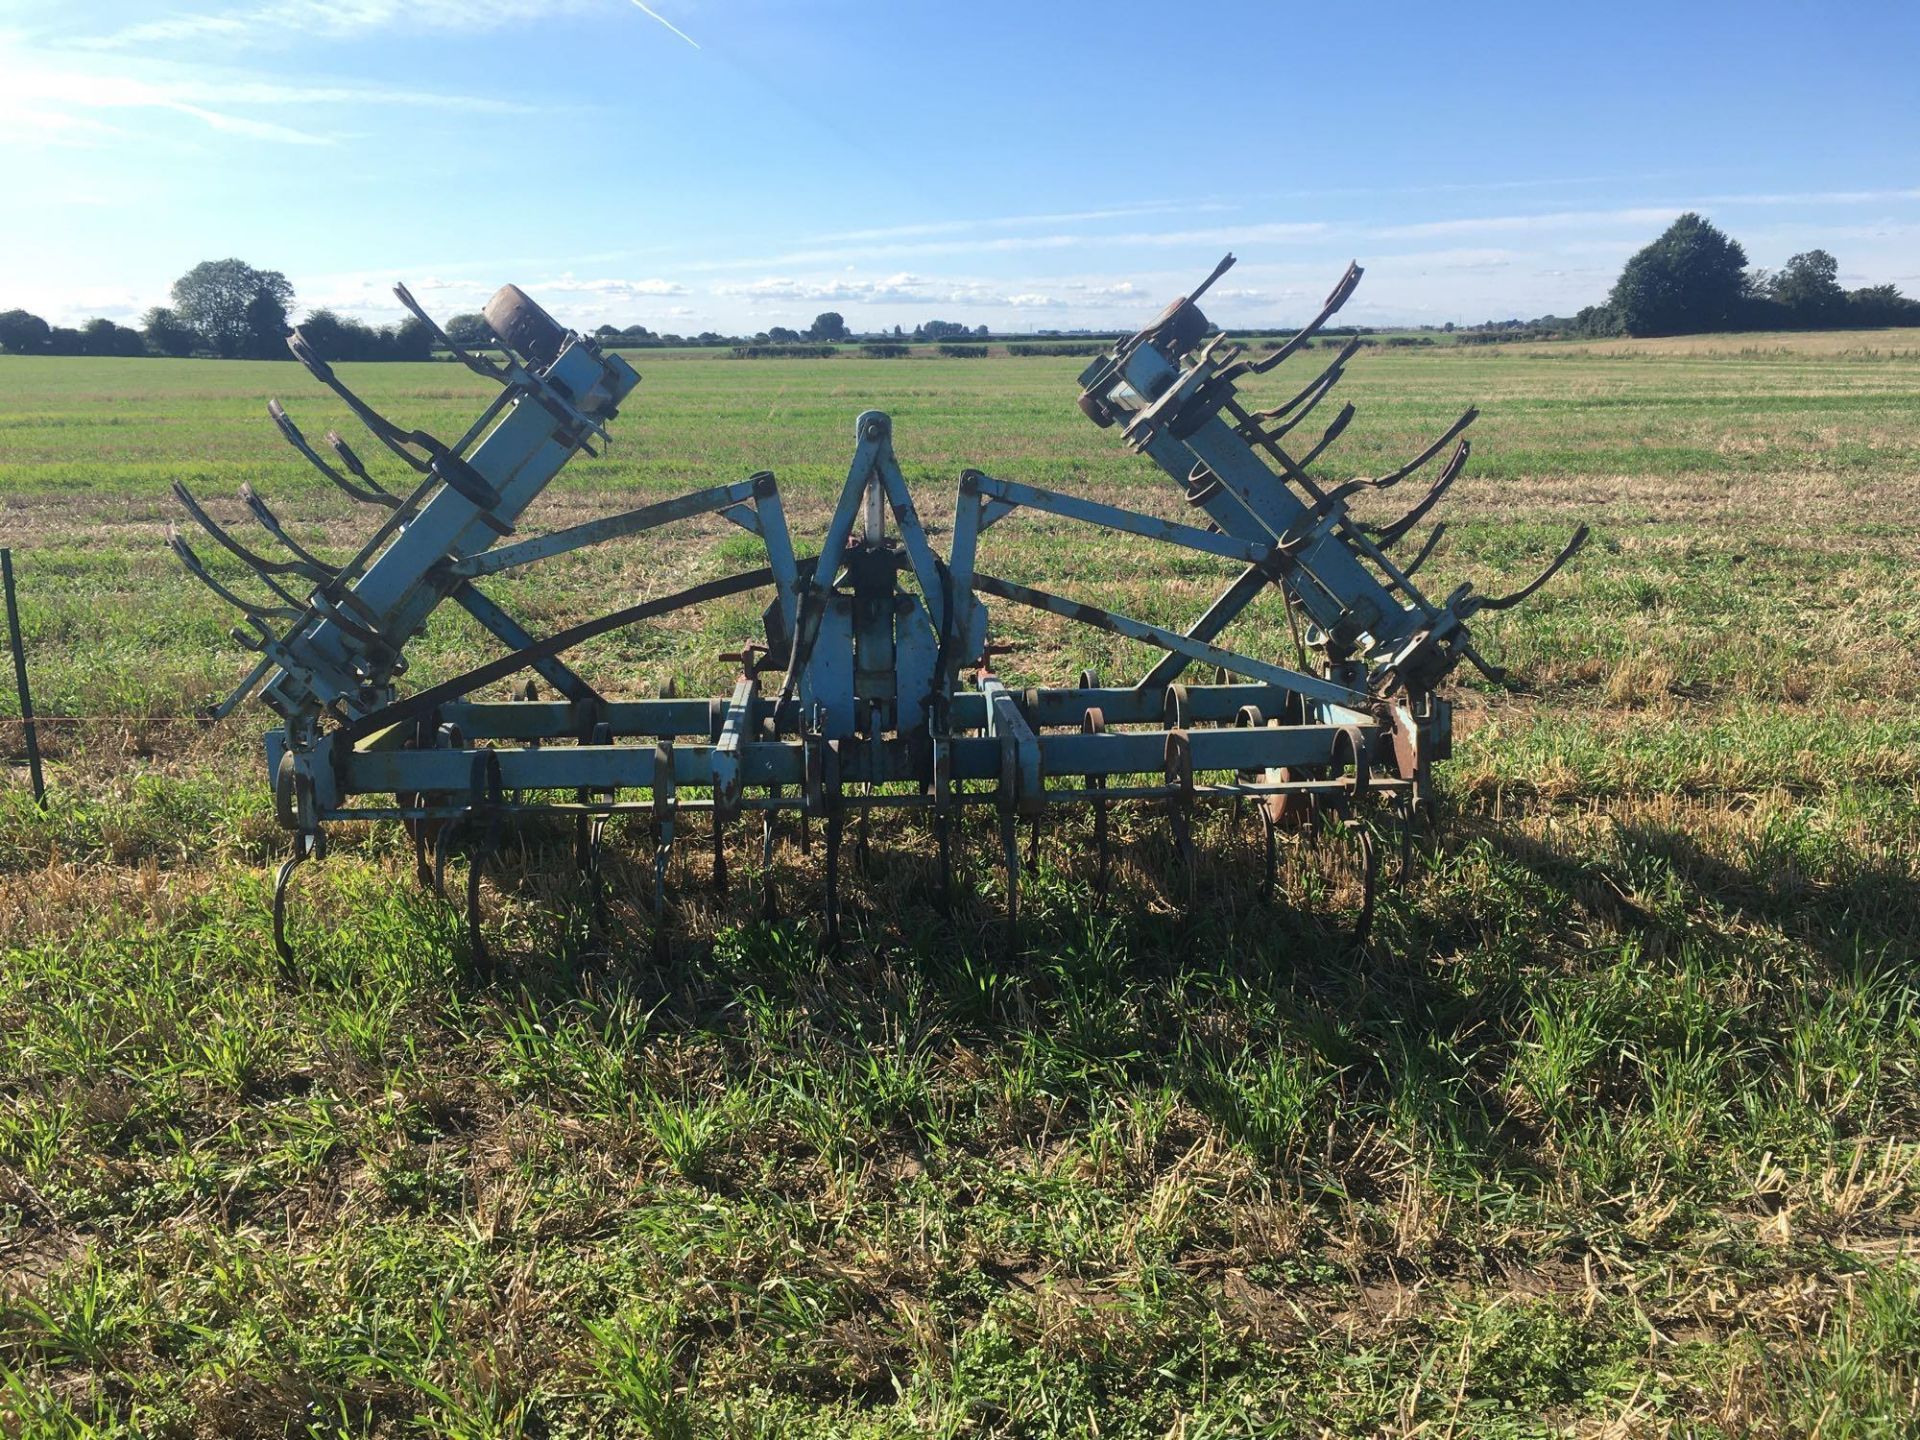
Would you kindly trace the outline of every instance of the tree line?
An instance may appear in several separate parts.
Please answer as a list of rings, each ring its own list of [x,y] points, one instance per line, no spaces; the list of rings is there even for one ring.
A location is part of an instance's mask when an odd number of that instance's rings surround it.
[[[1838,260],[1823,248],[1792,256],[1778,272],[1749,266],[1743,246],[1696,213],[1688,212],[1626,262],[1606,301],[1570,317],[1550,316],[1445,329],[1469,340],[1586,336],[1663,336],[1733,330],[1864,328],[1920,325],[1920,303],[1887,284],[1846,290],[1838,281]],[[77,328],[55,326],[21,308],[0,312],[0,350],[18,354],[284,359],[294,290],[284,274],[231,258],[200,263],[173,282],[170,305],[149,309],[137,329],[98,317]],[[880,344],[989,339],[989,328],[933,319],[915,327],[855,336],[840,313],[827,311],[803,331],[777,325],[749,336],[657,333],[643,325],[599,327],[592,333],[603,345],[630,348],[695,345],[765,348],[830,345],[858,338]],[[431,328],[414,316],[378,328],[323,308],[308,313],[300,328],[322,359],[344,361],[431,359],[435,343]],[[497,342],[481,314],[456,315],[445,327],[449,338],[461,346],[488,347]]]
[[[1793,255],[1777,272],[1749,266],[1744,246],[1697,213],[1687,212],[1626,262],[1605,303],[1584,308],[1568,321],[1551,315],[1529,322],[1504,322],[1508,327],[1600,336],[1665,336],[1735,330],[1874,328],[1920,325],[1920,302],[1902,295],[1892,283],[1846,290],[1839,282],[1837,258],[1822,248]]]
[[[21,308],[0,312],[0,351],[22,354],[246,358],[283,360],[291,358],[286,343],[295,290],[282,272],[258,269],[237,258],[200,262],[171,286],[171,305],[149,308],[137,329],[98,317],[77,328],[55,326]],[[430,360],[434,342],[431,329],[413,316],[380,329],[322,308],[308,313],[300,328],[322,357],[329,360]]]

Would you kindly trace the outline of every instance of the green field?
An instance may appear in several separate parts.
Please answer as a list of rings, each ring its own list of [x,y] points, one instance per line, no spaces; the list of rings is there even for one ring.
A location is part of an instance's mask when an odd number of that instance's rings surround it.
[[[1096,903],[1086,823],[1068,818],[1044,833],[1018,955],[1003,950],[993,835],[969,828],[956,916],[935,916],[928,836],[889,825],[851,884],[848,948],[817,951],[817,851],[775,858],[792,919],[762,924],[753,883],[714,895],[697,833],[676,865],[671,954],[656,964],[641,909],[645,837],[617,833],[611,952],[590,941],[560,832],[516,835],[487,913],[504,978],[483,985],[458,963],[454,914],[415,886],[401,836],[347,827],[297,890],[304,975],[283,975],[267,942],[266,891],[282,849],[256,756],[263,711],[208,730],[189,716],[245,670],[222,610],[163,548],[176,477],[230,522],[248,480],[322,553],[342,553],[373,523],[280,442],[263,407],[277,393],[310,436],[350,419],[292,364],[0,358],[0,543],[14,546],[53,792],[44,815],[27,797],[16,718],[0,734],[0,1430],[18,1434],[574,1436],[1913,1435],[1920,1419],[1920,599],[1920,343],[1891,333],[1366,351],[1341,388],[1360,410],[1329,471],[1388,469],[1476,402],[1475,457],[1423,579],[1500,590],[1528,577],[1583,518],[1596,541],[1547,593],[1476,628],[1518,691],[1463,680],[1439,826],[1362,953],[1344,938],[1357,898],[1347,870],[1314,850],[1288,856],[1284,900],[1262,904],[1258,829],[1214,813],[1188,876],[1152,814],[1125,819],[1113,901]],[[606,457],[576,461],[522,525],[525,533],[772,468],[804,552],[826,523],[862,408],[887,409],[923,516],[942,521],[963,467],[1183,516],[1175,489],[1074,409],[1076,359],[748,361],[641,352],[642,386]],[[1190,620],[1227,576],[1214,566],[1021,515],[992,531],[982,567],[1171,624]],[[497,593],[537,631],[745,565],[750,539],[715,521],[545,566]],[[612,694],[722,688],[759,607],[745,601],[587,646],[581,668]],[[1068,683],[1086,663],[1118,678],[1146,663],[1124,643],[1000,606],[1010,684]],[[457,435],[478,407],[482,382],[444,364],[345,367],[346,380],[402,422]],[[441,616],[412,655],[420,684],[492,652],[460,617]],[[1227,639],[1280,656],[1285,622],[1269,607]]]

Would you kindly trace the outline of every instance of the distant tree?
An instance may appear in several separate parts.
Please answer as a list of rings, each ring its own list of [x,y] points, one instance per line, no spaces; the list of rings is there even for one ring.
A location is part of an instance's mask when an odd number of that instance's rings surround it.
[[[773,343],[789,344],[796,343],[802,339],[801,334],[790,328],[776,325],[769,327],[767,334],[768,340]]]
[[[1607,302],[1628,334],[1637,336],[1697,333],[1724,328],[1734,323],[1748,294],[1744,248],[1698,214],[1690,212],[1679,217],[1663,235],[1628,260]]]
[[[84,354],[95,356],[135,357],[146,354],[145,341],[139,332],[102,317],[91,320],[81,329],[81,347]]]
[[[45,320],[21,309],[0,312],[0,349],[14,354],[43,353],[48,349],[52,329]]]
[[[216,354],[226,357],[250,354],[283,356],[287,309],[293,304],[294,289],[281,272],[258,270],[239,259],[202,262],[173,283],[172,296],[179,320],[199,335]]]
[[[148,347],[157,354],[179,357],[191,353],[196,337],[171,308],[157,306],[148,310],[141,320]]]
[[[54,326],[50,329],[46,353],[65,356],[77,356],[85,353],[84,337],[79,330],[69,327]]]
[[[806,333],[808,340],[833,342],[846,340],[850,335],[843,316],[837,312],[824,312],[816,316]]]
[[[1618,336],[1624,332],[1619,313],[1610,305],[1584,306],[1575,316],[1571,327],[1574,333],[1585,336],[1604,337]]]
[[[481,314],[470,312],[453,316],[443,327],[448,337],[456,344],[466,348],[492,346],[496,341],[492,331]]]
[[[916,329],[916,335],[931,341],[946,340],[970,334],[969,327],[961,323],[938,320],[932,320],[924,323]]]
[[[1846,295],[1846,323],[1861,326],[1901,326],[1920,325],[1920,301],[1904,297],[1892,283],[1859,288]]]
[[[976,326],[973,333],[976,337],[984,339],[989,337],[989,327],[985,324],[981,324]]]
[[[1795,323],[1814,325],[1830,324],[1837,319],[1847,303],[1847,294],[1837,281],[1838,266],[1836,258],[1820,248],[1791,257],[1779,272],[1766,279],[1766,294],[1790,311]]]
[[[381,333],[388,358],[405,361],[427,361],[432,359],[434,338],[431,329],[417,317],[410,316],[396,326]]]
[[[274,292],[263,286],[247,303],[244,313],[246,329],[243,352],[248,358],[285,360],[291,357],[286,343],[290,330],[286,302],[277,297]]]

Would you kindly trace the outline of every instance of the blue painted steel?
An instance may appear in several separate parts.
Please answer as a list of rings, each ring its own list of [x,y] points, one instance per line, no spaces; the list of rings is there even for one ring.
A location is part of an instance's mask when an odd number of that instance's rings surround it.
[[[1015,817],[1037,817],[1051,805],[1147,798],[1170,799],[1179,834],[1188,798],[1238,796],[1350,802],[1368,792],[1422,800],[1450,743],[1450,708],[1432,689],[1472,647],[1462,621],[1484,602],[1462,588],[1436,607],[1346,513],[1346,496],[1363,483],[1386,488],[1437,454],[1472,414],[1406,466],[1376,480],[1325,490],[1304,468],[1345,426],[1351,406],[1297,460],[1277,444],[1324,396],[1352,349],[1285,406],[1251,414],[1238,404],[1234,382],[1292,354],[1314,327],[1258,365],[1235,358],[1186,299],[1083,373],[1082,408],[1169,474],[1212,524],[1204,528],[974,471],[964,471],[945,561],[935,551],[894,454],[891,418],[872,409],[855,420],[855,451],[817,557],[797,558],[775,477],[767,472],[539,536],[498,543],[569,458],[598,435],[639,379],[623,360],[555,327],[502,322],[529,349],[497,370],[505,388],[410,498],[346,488],[389,512],[361,554],[335,574],[321,565],[270,568],[260,576],[297,610],[301,603],[274,575],[322,576],[288,632],[264,638],[254,680],[286,724],[267,738],[280,815],[309,842],[324,822],[345,817],[443,819],[468,813],[648,814],[654,824],[654,907],[663,906],[668,857],[682,811],[711,808],[719,820],[753,809],[829,816],[830,848],[847,810],[995,804],[1013,898]],[[472,581],[703,514],[718,514],[760,539],[767,568],[631,607],[543,642],[472,587]],[[1219,597],[1181,632],[978,572],[980,534],[1019,509],[1036,510],[1232,563]],[[742,645],[739,676],[727,698],[605,698],[556,657],[568,642],[683,605],[768,584],[767,643]],[[985,596],[1002,597],[1145,643],[1162,654],[1138,685],[1012,689],[996,671]],[[445,598],[465,606],[516,653],[459,681],[405,700],[394,693],[404,646]],[[1318,674],[1215,643],[1271,584],[1308,619]],[[495,702],[473,693],[520,667],[536,667],[564,698]],[[1178,684],[1195,661],[1225,672],[1219,684]],[[314,464],[326,465],[286,421],[281,428]],[[1322,322],[1350,292],[1357,269],[1329,301]],[[327,713],[355,723],[328,730]]]

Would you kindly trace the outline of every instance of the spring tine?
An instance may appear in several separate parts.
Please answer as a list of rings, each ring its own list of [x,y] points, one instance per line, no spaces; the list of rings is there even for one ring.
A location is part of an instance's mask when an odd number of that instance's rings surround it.
[[[1583,523],[1577,528],[1566,545],[1550,564],[1532,581],[1518,590],[1501,597],[1469,596],[1459,612],[1462,618],[1480,611],[1504,611],[1522,602],[1541,588],[1584,547],[1590,535],[1589,527]]]
[[[308,371],[335,393],[388,449],[417,472],[425,474],[432,462],[413,453],[409,446],[420,448],[433,455],[445,452],[446,446],[422,431],[404,431],[369,406],[339,380],[329,364],[317,354],[300,330],[295,329],[288,338],[289,349]]]
[[[481,886],[486,865],[497,850],[502,820],[501,807],[504,801],[498,752],[489,746],[475,753],[470,790],[478,797],[467,813],[470,817],[478,815],[486,822],[479,841],[470,851],[466,888],[466,918],[469,961],[476,973],[489,981],[495,974],[494,961],[486,945],[481,924]]]
[[[1341,435],[1356,414],[1356,407],[1348,402],[1340,411],[1314,446],[1295,462],[1296,466],[1303,470],[1310,465]]]
[[[1471,453],[1471,442],[1463,437],[1447,464],[1433,482],[1425,496],[1395,522],[1372,530],[1373,539],[1382,549],[1395,544],[1433,508],[1461,474]]]
[[[1370,828],[1362,821],[1348,821],[1349,832],[1355,839],[1361,853],[1363,888],[1362,908],[1354,927],[1353,942],[1356,947],[1364,947],[1369,937],[1374,919],[1377,901],[1378,853]]]
[[[1110,846],[1108,824],[1108,803],[1104,797],[1107,781],[1104,775],[1088,776],[1088,788],[1094,792],[1093,807],[1093,833],[1097,857],[1096,894],[1104,898],[1108,889],[1110,870]],[[1083,715],[1081,728],[1082,734],[1103,734],[1106,728],[1103,709],[1091,705]],[[1086,682],[1098,679],[1082,673],[1083,688],[1096,688]]]
[[[1344,375],[1345,365],[1360,347],[1360,338],[1356,336],[1343,349],[1332,364],[1291,399],[1267,410],[1253,412],[1247,419],[1255,428],[1273,421],[1285,421],[1264,432],[1266,439],[1277,442],[1306,419]],[[1242,426],[1243,434],[1248,427]]]
[[[1263,801],[1258,807],[1262,826],[1264,845],[1264,876],[1260,894],[1262,903],[1271,903],[1276,889],[1277,856],[1278,852],[1276,819],[1269,804]]]
[[[276,583],[271,577],[281,575],[296,575],[317,584],[325,584],[331,577],[331,572],[298,561],[276,562],[259,555],[240,544],[211,518],[181,482],[176,479],[172,485],[173,493],[193,519],[220,545],[251,568],[267,584],[291,604],[299,604],[295,597]]]
[[[712,839],[712,884],[717,894],[724,896],[729,889],[729,873],[725,846],[726,832],[726,819],[717,807],[713,812]]]
[[[336,431],[329,429],[323,438],[349,472],[367,487],[369,493],[362,495],[359,491],[349,490],[354,498],[396,509],[402,500],[376,481],[360,458]]]
[[[1395,807],[1399,824],[1400,860],[1399,883],[1403,887],[1410,886],[1413,877],[1415,850],[1414,835],[1417,806],[1408,795],[1402,794],[1396,801]]]
[[[1040,830],[1040,820],[1037,815],[1029,818],[1027,851],[1025,865],[1027,873],[1032,874],[1037,871]]]
[[[428,859],[428,821],[409,821],[407,825],[414,852],[416,882],[424,889],[431,888],[434,880],[433,871]],[[409,803],[418,802],[419,796],[409,796]]]
[[[662,743],[655,746],[653,797],[653,828],[655,847],[653,867],[652,911],[654,922],[654,947],[656,960],[666,956],[666,881],[675,834],[675,815],[677,808],[677,787],[672,746]]]
[[[1002,856],[1006,879],[1006,920],[1005,941],[1009,953],[1017,952],[1019,945],[1019,894],[1021,866],[1017,833],[1017,817],[1012,805],[1004,804],[1000,807],[999,820]]]
[[[275,950],[285,971],[291,974],[296,964],[294,952],[287,936],[287,901],[290,884],[294,872],[308,860],[321,858],[325,852],[324,841],[319,832],[296,834],[290,856],[278,867],[273,888],[271,910],[272,938]]]
[[[446,868],[455,834],[463,827],[465,817],[457,817],[443,823],[435,837],[433,861],[432,887],[437,896],[444,900],[446,896],[445,881]]]
[[[1191,832],[1191,811],[1193,803],[1193,768],[1190,736],[1183,728],[1168,731],[1165,747],[1164,776],[1171,793],[1167,802],[1170,833],[1176,853],[1190,872],[1196,858]]]
[[[1426,541],[1411,562],[1402,569],[1402,574],[1411,579],[1430,557],[1447,527],[1446,522],[1437,522]]]
[[[763,919],[770,923],[779,918],[773,870],[773,863],[777,840],[777,808],[769,807],[762,815],[761,863],[763,875],[763,898],[762,911]],[[769,787],[770,798],[777,804],[785,787],[775,784]]]
[[[938,883],[937,906],[943,916],[951,916],[953,904],[953,816],[943,811],[935,815],[934,824],[937,852]]]
[[[288,535],[280,519],[250,484],[243,482],[239,495],[257,522],[293,554],[295,558],[325,572],[330,579],[338,576],[338,568],[323,561]]]
[[[1378,489],[1390,488],[1424,466],[1477,419],[1479,413],[1476,407],[1469,407],[1450,427],[1417,455],[1397,469],[1372,480],[1371,485]]]
[[[187,571],[223,599],[264,628],[266,619],[295,620],[308,613],[301,609],[281,606],[260,606],[241,597],[214,578],[174,525],[169,524],[168,545]],[[282,598],[291,599],[287,592],[266,581]]]
[[[319,470],[330,482],[354,499],[367,503],[389,503],[391,499],[382,500],[383,491],[376,493],[362,491],[333,469],[309,443],[285,410],[278,398],[268,401],[268,412],[289,444]]]
[[[496,363],[471,354],[455,343],[419,304],[404,283],[396,283],[392,292],[414,316],[429,328],[436,340],[447,348],[467,368],[504,386],[511,383],[507,371]]]
[[[838,808],[829,811],[825,821],[825,925],[824,946],[829,951],[837,951],[841,942],[839,919],[840,902],[839,891],[839,867],[844,817]]]
[[[1213,271],[1186,297],[1187,303],[1194,304],[1236,263],[1236,257],[1229,251],[1217,264]]]
[[[1318,315],[1278,350],[1260,361],[1249,363],[1244,373],[1263,374],[1278,366],[1309,341],[1346,302],[1357,286],[1364,272],[1358,264],[1350,262],[1348,269],[1328,297]]]

